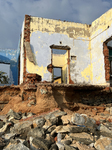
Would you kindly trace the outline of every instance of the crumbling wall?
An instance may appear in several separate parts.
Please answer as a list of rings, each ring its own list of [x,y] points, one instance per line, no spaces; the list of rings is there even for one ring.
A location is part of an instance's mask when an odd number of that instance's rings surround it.
[[[35,17],[31,17],[30,26],[30,43],[32,51],[34,54],[36,62],[36,66],[27,58],[26,68],[29,73],[36,73],[42,76],[42,80],[50,81],[51,83],[52,79],[52,73],[51,73],[47,70],[47,66],[51,64],[51,51],[50,46],[54,44],[55,45],[64,46],[68,45],[70,48],[70,58],[69,62],[70,68],[70,73],[71,79],[73,82],[71,83],[91,83],[91,73],[89,73],[90,69],[86,69],[90,64],[90,52],[88,48],[89,46],[89,35],[90,37],[89,30],[89,25],[71,22],[63,22],[65,21],[47,19]],[[76,56],[76,60],[71,60],[71,56]],[[69,77],[69,72],[68,74],[68,79]]]
[[[90,46],[91,56],[91,60],[92,76],[93,84],[108,84],[109,78],[109,70],[105,68],[110,66],[108,65],[110,64],[106,64],[106,60],[107,61],[109,61],[107,57],[107,60],[103,57],[107,56],[104,54],[106,51],[105,47],[102,46],[104,46],[104,42],[112,36],[112,18],[111,20],[112,13],[112,9],[111,9],[108,11],[99,18],[95,20],[92,24],[90,28],[90,33],[91,37],[90,42],[91,42]],[[108,81],[107,79],[108,77]]]
[[[51,82],[52,80],[52,68],[49,72],[48,66],[52,66],[52,61],[51,50],[50,45],[66,46],[66,45],[70,47],[70,51],[69,56],[67,62],[67,76],[69,80],[67,83],[78,84],[88,84],[99,85],[103,84],[106,85],[110,85],[109,84],[107,80],[107,70],[109,71],[110,70],[105,67],[106,66],[105,62],[103,46],[106,40],[107,41],[112,35],[112,22],[111,18],[112,14],[112,9],[110,9],[110,10],[97,19],[90,25],[83,24],[49,19],[34,17],[26,15],[22,32],[21,43],[21,67],[20,83],[22,83],[26,73],[34,73],[38,74],[42,77],[42,81],[46,81]],[[26,48],[24,44],[25,41],[29,42],[29,46],[31,51],[33,60],[30,59],[26,52],[27,52]]]

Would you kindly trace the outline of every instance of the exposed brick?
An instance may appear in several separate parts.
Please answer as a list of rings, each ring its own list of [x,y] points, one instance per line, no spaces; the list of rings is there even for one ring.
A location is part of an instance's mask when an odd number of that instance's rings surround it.
[[[104,56],[105,68],[105,77],[106,81],[109,81],[110,79],[110,66],[109,55],[109,51],[106,43],[103,43],[103,52]]]

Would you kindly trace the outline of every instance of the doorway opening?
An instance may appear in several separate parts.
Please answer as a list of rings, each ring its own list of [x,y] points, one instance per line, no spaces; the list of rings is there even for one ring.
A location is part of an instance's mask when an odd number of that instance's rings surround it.
[[[51,56],[52,60],[51,58],[51,63],[53,67],[52,72],[52,82],[55,83],[62,83],[66,84],[69,83],[69,79],[70,69],[68,61],[69,63],[69,54],[70,56],[69,52],[70,48],[67,46],[60,46],[52,45],[51,47],[50,45],[51,51]]]

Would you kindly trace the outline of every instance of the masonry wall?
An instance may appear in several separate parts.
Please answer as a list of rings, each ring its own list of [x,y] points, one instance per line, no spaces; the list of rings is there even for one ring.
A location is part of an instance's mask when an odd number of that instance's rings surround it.
[[[91,37],[90,41],[91,57],[91,64],[92,76],[93,84],[108,84],[109,82],[109,72],[108,68],[111,66],[109,66],[109,62],[107,64],[106,61],[110,61],[107,59],[109,58],[105,59],[104,54],[104,50],[107,53],[108,50],[104,49],[103,45],[105,41],[109,39],[112,35],[112,9],[109,10],[109,11],[104,14],[99,18],[92,23],[90,30]],[[106,67],[105,65],[106,62]]]
[[[51,64],[51,50],[50,46],[54,44],[55,45],[66,46],[66,45],[70,47],[70,77],[74,84],[75,83],[86,83],[91,84],[91,80],[90,63],[90,58],[89,39],[89,35],[90,37],[89,30],[89,25],[76,23],[70,22],[65,22],[57,20],[46,19],[35,17],[31,17],[30,22],[30,44],[32,52],[33,52],[36,64],[32,63],[29,59],[30,58],[26,57],[26,69],[28,73],[36,73],[42,76],[42,80],[51,81],[52,81],[52,73],[51,73],[47,70],[47,66]],[[76,56],[76,60],[71,60],[71,56]]]

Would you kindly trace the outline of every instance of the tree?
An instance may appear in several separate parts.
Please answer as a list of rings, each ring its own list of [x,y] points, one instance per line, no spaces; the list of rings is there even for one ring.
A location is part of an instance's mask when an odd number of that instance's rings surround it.
[[[4,75],[7,73],[0,71],[0,84],[8,84],[9,83],[9,79],[8,76]]]

